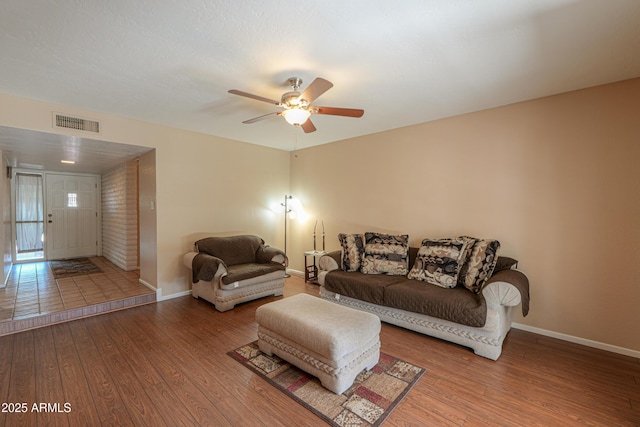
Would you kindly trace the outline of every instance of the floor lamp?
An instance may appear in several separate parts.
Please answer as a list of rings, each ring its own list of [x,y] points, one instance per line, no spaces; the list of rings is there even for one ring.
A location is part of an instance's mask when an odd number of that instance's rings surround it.
[[[287,254],[287,234],[288,214],[292,211],[289,207],[289,203],[288,202],[294,197],[291,195],[285,195],[284,201],[285,202],[280,205],[284,206],[284,249],[285,257]],[[290,274],[286,273],[286,269],[284,277],[286,278],[290,277]]]

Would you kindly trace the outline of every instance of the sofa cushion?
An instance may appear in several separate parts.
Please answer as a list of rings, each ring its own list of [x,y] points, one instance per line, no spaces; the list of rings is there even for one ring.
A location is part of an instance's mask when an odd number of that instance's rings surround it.
[[[424,239],[420,248],[415,262],[407,278],[423,281],[445,288],[454,288],[458,282],[458,276],[466,255],[468,245],[473,242],[463,238],[449,238],[445,239]]]
[[[215,237],[210,237],[199,240],[195,243],[198,252],[203,252],[223,260],[227,266],[231,266],[237,264],[255,263],[256,252],[264,242],[260,237],[251,235],[245,235],[243,236]]]
[[[382,274],[406,276],[408,269],[408,235],[394,235],[370,232],[366,232],[365,237],[364,256],[361,271],[366,274]]]
[[[364,254],[363,234],[348,234],[340,233],[338,236],[342,249],[342,268],[346,271],[359,271],[362,263],[362,257]]]
[[[357,299],[380,305],[384,304],[384,291],[386,287],[406,280],[404,276],[384,275],[367,275],[360,272],[347,272],[343,270],[334,270],[327,273],[324,280],[324,288],[329,291],[346,296]]]
[[[496,266],[500,244],[497,240],[486,240],[471,238],[467,238],[473,240],[473,245],[471,249],[469,257],[462,267],[459,281],[467,289],[475,293],[479,293],[484,284],[492,274]]]
[[[473,327],[483,327],[486,321],[487,313],[486,302],[482,294],[474,294],[461,287],[447,289],[437,286],[432,286],[412,280],[406,279],[399,283],[386,287],[384,291],[384,301],[383,305],[426,315]]]

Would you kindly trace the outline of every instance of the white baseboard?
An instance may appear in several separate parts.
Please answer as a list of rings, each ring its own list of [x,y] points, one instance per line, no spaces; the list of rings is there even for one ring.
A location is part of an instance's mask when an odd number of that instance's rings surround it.
[[[640,351],[629,349],[608,344],[582,338],[560,333],[539,328],[517,323],[512,323],[512,327],[518,329],[533,333],[570,342],[615,353],[640,359]]]
[[[156,302],[168,300],[179,297],[186,296],[191,294],[191,290],[165,296],[162,295],[162,288],[157,288],[145,281],[139,278],[139,283],[143,285],[156,292]]]
[[[157,302],[169,300],[175,298],[191,295],[191,290],[181,292],[165,296],[162,295],[162,289],[160,288],[156,290],[156,300]]]
[[[6,287],[10,276],[12,271],[13,264],[12,262],[8,270],[10,272],[4,278],[4,282],[2,287]]]
[[[154,291],[157,291],[157,289],[156,287],[141,279],[139,279],[139,283]]]
[[[290,274],[292,274],[298,276],[304,277],[304,272],[297,270],[291,269],[287,269],[286,272]]]

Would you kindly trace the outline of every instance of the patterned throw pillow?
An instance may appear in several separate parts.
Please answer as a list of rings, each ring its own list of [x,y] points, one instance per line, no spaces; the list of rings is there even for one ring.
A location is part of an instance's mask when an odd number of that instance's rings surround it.
[[[469,256],[462,269],[460,274],[459,283],[474,293],[479,293],[485,283],[490,277],[495,269],[498,257],[498,253],[500,246],[500,242],[496,240],[484,240],[466,237],[468,239],[473,241]]]
[[[392,235],[379,233],[367,232],[365,236],[364,256],[362,266],[362,273],[371,274],[406,275],[408,271],[408,252],[409,248],[408,241],[408,235]]]
[[[422,241],[422,245],[418,252],[415,263],[408,275],[408,279],[415,279],[446,288],[453,288],[457,285],[459,272],[464,262],[468,245],[472,243],[470,240],[462,238],[450,238],[445,239],[426,239]]]
[[[364,252],[363,234],[349,234],[339,233],[338,238],[342,247],[343,257],[342,262],[344,270],[350,272],[357,271],[360,269]]]

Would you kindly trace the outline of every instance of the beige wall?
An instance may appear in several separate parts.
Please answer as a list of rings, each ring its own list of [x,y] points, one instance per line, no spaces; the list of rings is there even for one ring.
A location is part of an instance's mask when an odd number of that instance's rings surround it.
[[[95,119],[101,122],[100,139],[110,141],[155,148],[156,199],[157,245],[156,271],[157,283],[149,283],[161,289],[161,297],[187,292],[190,288],[188,270],[182,266],[182,255],[192,247],[194,239],[210,233],[233,232],[260,234],[270,245],[282,246],[282,231],[276,206],[282,196],[289,192],[289,153],[273,149],[192,132],[185,131],[80,109],[35,101],[0,93],[0,125],[54,133],[62,133],[52,128],[51,121],[52,111]],[[141,264],[141,274],[148,278],[154,276],[147,273]],[[141,241],[141,248],[149,242]]]
[[[410,234],[413,246],[423,238],[466,234],[501,240],[503,254],[516,257],[532,282],[532,310],[526,319],[516,315],[515,322],[640,352],[640,335],[635,332],[640,321],[640,282],[636,271],[640,257],[640,200],[636,195],[640,184],[639,158],[640,143],[640,79],[593,88],[334,143],[291,153],[97,113],[0,94],[0,125],[56,133],[51,127],[51,110],[101,120],[101,139],[155,148],[154,157],[141,158],[140,200],[151,201],[155,184],[155,211],[141,205],[141,279],[160,288],[163,296],[179,294],[189,289],[187,272],[180,260],[196,239],[208,234],[247,232],[259,234],[271,245],[283,247],[282,211],[279,204],[289,192],[301,200],[309,219],[292,221],[288,246],[292,269],[303,270],[303,251],[311,249],[314,220],[324,220],[329,250],[337,248],[337,233],[376,230]],[[142,164],[146,162],[148,175],[145,179]]]
[[[140,245],[140,280],[154,287],[158,287],[157,274],[157,234],[156,203],[156,169],[155,150],[150,151],[139,157],[139,223]]]
[[[2,271],[0,277],[0,287],[4,286],[9,276],[12,264],[11,238],[12,234],[11,229],[11,210],[10,181],[7,177],[7,162],[1,150],[0,153],[1,166],[0,175],[0,214],[2,218],[2,225],[0,228],[0,249],[2,256]]]
[[[515,321],[530,326],[640,352],[640,310],[637,306],[640,301],[640,197],[640,78],[618,83],[564,94],[385,132],[303,150],[291,155],[291,193],[300,198],[310,218],[304,223],[292,221],[291,268],[303,270],[302,252],[312,248],[313,221],[324,220],[329,249],[338,249],[337,233],[374,230],[409,234],[412,245],[418,245],[423,238],[468,235],[501,240],[502,254],[515,257],[531,280],[532,310],[526,318],[516,315]]]
[[[276,206],[282,196],[289,191],[289,156],[287,152],[234,141],[223,140],[202,135],[202,140],[190,149],[181,141],[156,148],[157,182],[158,256],[158,279],[164,288],[177,291],[184,290],[184,283],[187,278],[182,262],[182,254],[192,247],[195,240],[211,234],[247,233],[258,234],[269,244],[280,247],[283,237],[281,231],[279,211]],[[175,258],[167,255],[174,253],[180,248]]]

